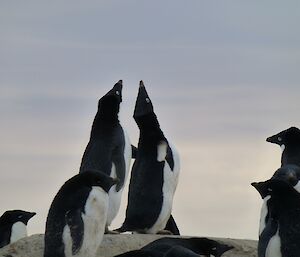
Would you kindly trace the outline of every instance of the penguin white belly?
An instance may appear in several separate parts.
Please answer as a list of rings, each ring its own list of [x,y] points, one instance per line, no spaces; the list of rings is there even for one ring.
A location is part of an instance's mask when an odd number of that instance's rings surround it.
[[[11,232],[10,243],[16,242],[18,240],[22,238],[27,236],[27,229],[26,225],[22,222],[17,222],[12,225]]]
[[[105,226],[107,217],[108,203],[108,196],[106,192],[102,188],[93,186],[85,205],[85,213],[82,213],[82,217],[84,225],[84,229],[83,240],[82,245],[79,251],[74,255],[72,255],[72,239],[70,233],[70,228],[66,225],[63,232],[63,240],[65,247],[65,256],[67,257],[71,256],[82,257],[92,257],[96,256],[97,250],[102,241],[105,230]]]
[[[295,190],[299,193],[300,193],[300,180],[294,187]]]
[[[174,194],[178,183],[179,169],[180,171],[179,155],[174,146],[169,143],[169,145],[171,149],[173,154],[174,164],[174,170],[172,171],[167,161],[165,161],[164,170],[163,172],[164,176],[163,186],[162,191],[163,195],[163,199],[161,211],[157,220],[153,226],[147,230],[146,231],[146,232],[151,234],[155,234],[161,230],[163,230],[165,227],[171,214]],[[159,145],[158,147],[158,161],[161,156],[162,156],[162,150]]]
[[[266,196],[263,200],[263,204],[261,208],[260,219],[259,231],[259,235],[261,235],[261,234],[265,228],[266,224],[266,218],[268,214],[268,212],[267,201],[272,197],[270,196]]]
[[[281,250],[281,241],[279,235],[279,227],[276,233],[270,240],[266,249],[266,252],[265,257],[282,257]]]
[[[110,226],[112,221],[117,215],[120,207],[122,194],[124,186],[118,193],[116,189],[116,184],[112,186],[108,193],[109,197],[109,205],[107,219],[106,226]],[[125,167],[125,176],[124,185],[127,179],[130,167],[131,160],[132,156],[131,144],[128,136],[125,130],[123,130],[125,139],[124,153]],[[116,178],[116,170],[115,165],[113,162],[110,176],[114,178]]]

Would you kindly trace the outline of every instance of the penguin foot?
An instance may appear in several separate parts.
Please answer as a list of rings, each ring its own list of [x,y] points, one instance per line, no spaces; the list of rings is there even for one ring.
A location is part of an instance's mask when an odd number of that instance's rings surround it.
[[[162,235],[173,235],[173,233],[171,231],[167,230],[161,230],[157,232],[157,234]]]

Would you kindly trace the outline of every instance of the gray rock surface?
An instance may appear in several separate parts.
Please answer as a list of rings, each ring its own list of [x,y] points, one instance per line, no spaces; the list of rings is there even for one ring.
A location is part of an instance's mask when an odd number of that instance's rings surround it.
[[[138,249],[151,242],[164,236],[152,235],[143,235],[137,234],[133,235],[129,234],[124,234],[120,235],[105,235],[102,243],[98,251],[98,257],[111,257],[124,252],[132,250]],[[18,241],[1,249],[0,250],[0,257],[43,257],[43,251],[44,237],[42,234],[38,234],[25,238],[21,239]],[[227,252],[222,256],[226,257],[257,257],[256,249],[257,247],[257,241],[251,240],[232,239],[216,238],[210,238],[230,245],[236,248]]]

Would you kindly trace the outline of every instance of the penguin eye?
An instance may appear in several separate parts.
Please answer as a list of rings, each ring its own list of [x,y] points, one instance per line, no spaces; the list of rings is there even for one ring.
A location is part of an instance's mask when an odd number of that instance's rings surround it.
[[[120,95],[120,92],[118,91],[115,92],[117,93],[115,94]]]
[[[20,215],[16,218],[20,219],[24,216]]]
[[[150,99],[148,98],[146,98],[146,102],[149,103],[150,101]]]
[[[272,189],[270,188],[267,189],[269,190],[267,191],[272,192]]]
[[[282,138],[280,137],[278,137],[278,141],[281,142],[282,140]]]
[[[216,250],[217,248],[218,247],[213,247],[212,250]]]

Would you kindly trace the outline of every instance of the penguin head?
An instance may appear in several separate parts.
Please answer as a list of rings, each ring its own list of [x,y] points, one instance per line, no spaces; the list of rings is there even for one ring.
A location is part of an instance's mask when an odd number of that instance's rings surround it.
[[[37,214],[34,212],[29,212],[21,210],[8,210],[10,211],[6,211],[0,218],[1,221],[6,223],[13,224],[17,222],[21,222],[27,225],[28,221],[34,216]]]
[[[263,200],[266,196],[270,195],[270,191],[265,182],[254,182],[250,184],[258,191],[262,198]]]
[[[105,192],[108,192],[112,186],[119,182],[117,178],[115,179],[102,172],[98,170],[89,170],[79,174],[80,175],[81,175],[85,182],[88,186],[98,186],[102,188]]]
[[[297,185],[300,179],[300,167],[296,165],[288,164],[289,165],[285,165],[276,170],[273,176],[272,175],[272,179],[275,179],[282,180],[293,186],[293,187]]]
[[[98,104],[98,112],[102,119],[108,120],[117,118],[119,112],[120,104],[122,101],[122,89],[123,83],[122,85],[122,80],[119,80],[110,91],[107,92],[103,97],[99,99]]]
[[[140,81],[139,89],[136,101],[133,118],[134,118],[139,128],[142,129],[154,132],[155,134],[156,128],[160,130],[160,126],[155,113],[154,112],[153,106],[145,87],[143,81]]]
[[[294,127],[290,127],[289,129],[279,132],[279,133],[267,138],[266,141],[272,143],[277,144],[280,146],[290,146],[300,144],[300,131],[298,128]]]

